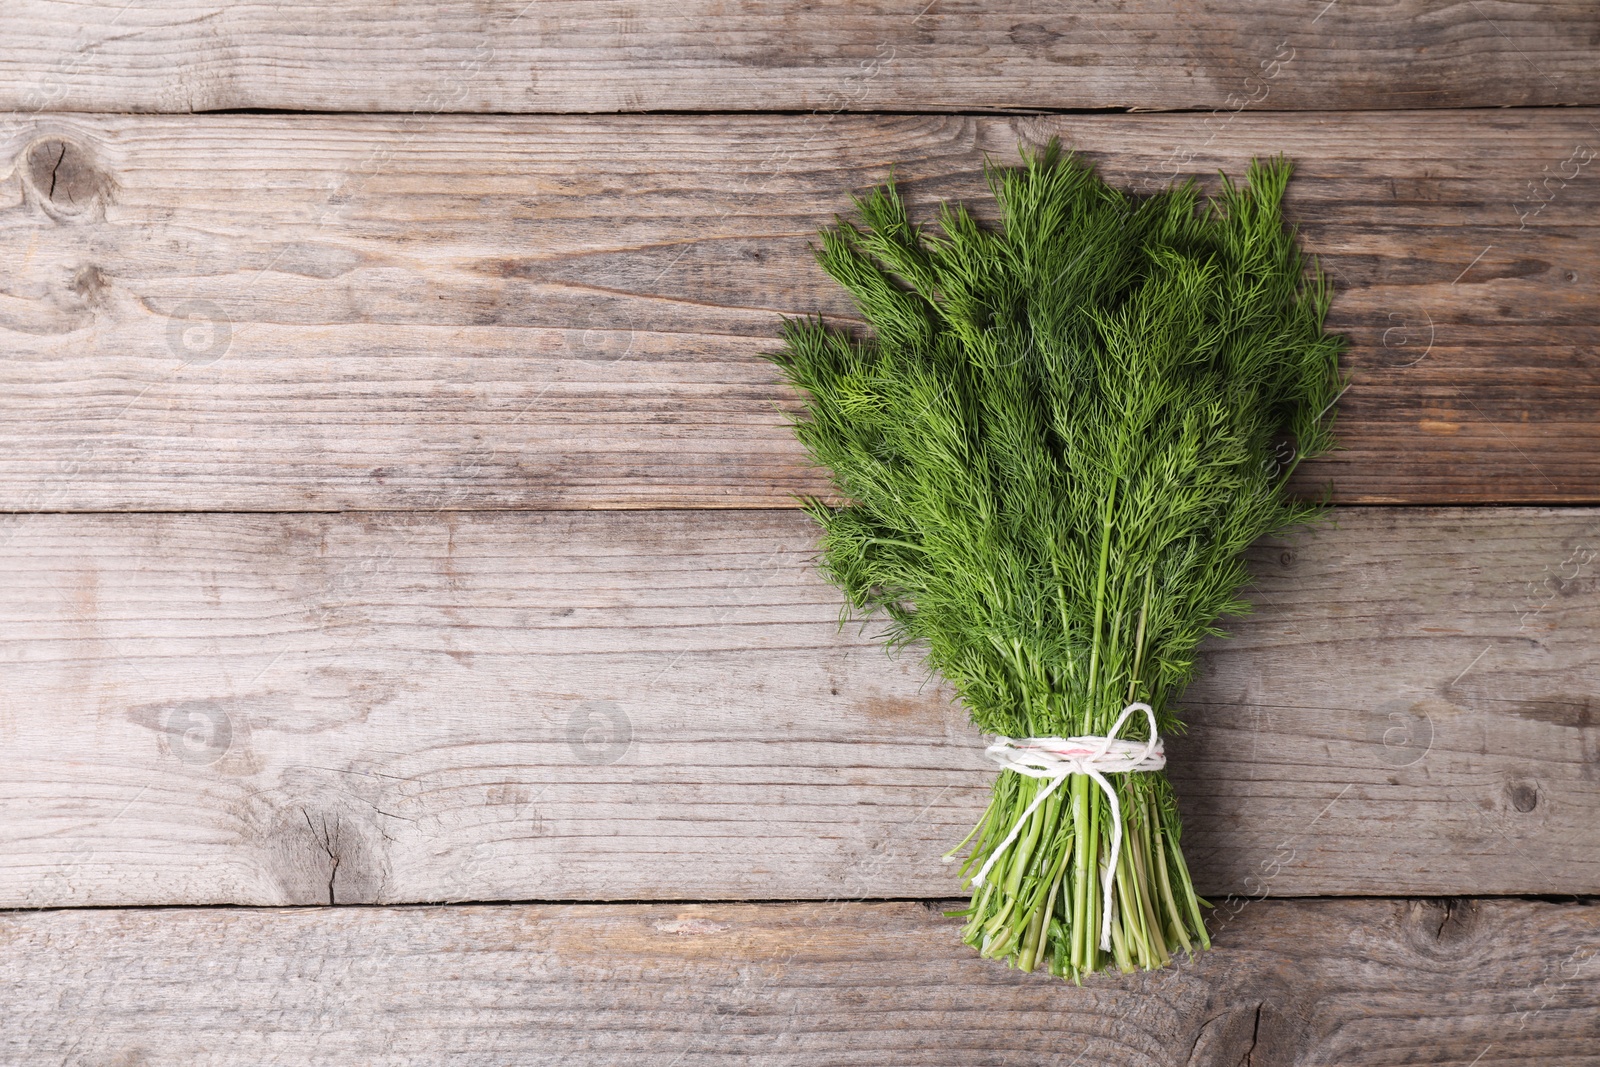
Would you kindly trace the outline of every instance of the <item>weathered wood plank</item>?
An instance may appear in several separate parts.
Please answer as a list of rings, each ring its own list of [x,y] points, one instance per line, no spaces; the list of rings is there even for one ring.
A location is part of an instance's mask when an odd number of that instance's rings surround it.
[[[364,1063],[368,1064],[851,1065],[1096,1064],[1285,1067],[1292,1065],[1600,1065],[1600,906],[1511,900],[1255,902],[1218,922],[1217,949],[1163,972],[1099,976],[1081,988],[979,959],[957,940],[957,923],[920,904],[661,905],[70,911],[0,914],[0,1050],[8,1062],[185,1065]]]
[[[0,645],[7,683],[0,699],[0,906],[578,899],[767,899],[946,896],[960,893],[953,869],[938,862],[979,816],[993,773],[963,712],[930,686],[911,657],[888,658],[869,632],[836,626],[838,596],[815,575],[809,519],[782,511],[303,516],[22,516],[8,519],[0,559]],[[1186,825],[1185,845],[1203,892],[1259,895],[1593,893],[1599,884],[1600,511],[1344,509],[1333,526],[1255,551],[1257,614],[1213,650],[1187,700],[1192,731],[1169,746]]]
[[[227,5],[195,0],[142,3],[11,0],[0,23],[0,108],[159,112],[249,108],[349,111],[602,112],[652,110],[963,110],[993,108],[1218,108],[1331,109],[1600,104],[1592,63],[1600,21],[1583,0],[1437,5],[1418,0],[1374,5],[1227,0],[1180,7],[1144,0],[1116,4],[850,0],[731,4],[700,0],[664,7],[614,1],[514,0],[444,5],[423,0]]]
[[[285,510],[429,508],[791,506],[795,492],[824,492],[778,410],[794,403],[759,353],[772,347],[780,314],[851,310],[805,249],[817,227],[895,164],[916,202],[981,193],[980,159],[1058,134],[1096,158],[1115,182],[1156,186],[1178,171],[1242,170],[1250,155],[1286,151],[1300,161],[1291,210],[1340,289],[1333,324],[1351,336],[1354,385],[1342,402],[1344,452],[1305,469],[1308,488],[1331,481],[1342,502],[1594,502],[1600,499],[1600,366],[1592,356],[1600,336],[1600,183],[1593,179],[1596,111],[1459,115],[1243,116],[1214,123],[1202,116],[498,119],[47,117],[0,144],[3,260],[0,318],[9,352],[0,372],[0,510]]]

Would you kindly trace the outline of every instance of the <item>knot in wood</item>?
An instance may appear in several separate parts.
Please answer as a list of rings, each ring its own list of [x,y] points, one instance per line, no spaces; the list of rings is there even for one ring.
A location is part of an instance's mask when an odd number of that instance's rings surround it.
[[[89,150],[75,141],[54,137],[35,141],[26,149],[22,173],[37,202],[52,217],[59,221],[100,216],[113,184],[109,176],[98,166]]]

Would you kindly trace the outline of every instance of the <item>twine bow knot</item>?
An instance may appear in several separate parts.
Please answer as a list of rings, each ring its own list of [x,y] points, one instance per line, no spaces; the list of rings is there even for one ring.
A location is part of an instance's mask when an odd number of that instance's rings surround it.
[[[986,749],[986,756],[1002,768],[1035,778],[1048,778],[1051,782],[1039,791],[1001,844],[992,852],[975,877],[975,884],[981,886],[1001,854],[1015,841],[1036,809],[1072,774],[1085,774],[1103,790],[1111,806],[1112,839],[1109,863],[1103,874],[1104,896],[1102,914],[1101,948],[1109,951],[1114,880],[1123,836],[1117,793],[1105,774],[1160,770],[1167,764],[1154,713],[1150,705],[1137,701],[1126,706],[1106,736],[1043,737],[1018,740],[1001,736]],[[1150,726],[1148,742],[1127,741],[1116,736],[1132,713],[1143,710]]]

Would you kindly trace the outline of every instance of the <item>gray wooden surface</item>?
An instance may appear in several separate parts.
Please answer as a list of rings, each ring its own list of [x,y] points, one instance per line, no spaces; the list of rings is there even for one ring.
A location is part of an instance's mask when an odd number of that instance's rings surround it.
[[[1342,452],[1305,467],[1302,487],[1354,503],[1600,502],[1600,367],[1591,355],[1600,336],[1600,189],[1597,111],[1241,115],[1219,124],[1198,115],[999,117],[936,116],[523,118],[324,116],[109,117],[52,115],[27,121],[0,144],[0,242],[7,266],[0,307],[11,356],[0,365],[0,507],[19,510],[233,510],[791,506],[794,492],[826,492],[826,478],[807,466],[782,417],[794,401],[760,353],[774,347],[780,316],[851,309],[806,251],[817,229],[895,166],[915,204],[984,195],[980,165],[1056,135],[1094,157],[1119,184],[1161,186],[1176,173],[1242,172],[1251,156],[1287,152],[1298,161],[1290,208],[1338,291],[1332,325],[1350,336],[1352,387],[1340,403]]]
[[[1284,1067],[1291,1064],[1573,1067],[1600,1064],[1600,905],[1525,901],[1241,901],[1219,908],[1217,950],[1160,972],[1095,977],[1080,989],[977,959],[931,902],[750,905],[470,906],[391,909],[54,911],[0,914],[0,997],[8,1009],[0,1050],[6,1062],[204,1067],[248,1063],[415,1065],[791,1065],[1154,1065]]]
[[[0,1065],[746,1064],[1600,1065],[1599,752],[1600,394],[1599,15],[1590,3],[1126,2],[638,4],[615,0],[209,4],[193,0],[13,0],[0,13]],[[977,960],[939,913],[960,890],[938,856],[966,832],[993,777],[961,708],[859,628],[840,629],[793,494],[825,490],[783,425],[794,403],[762,359],[781,315],[851,310],[806,256],[813,232],[894,165],[913,204],[982,196],[981,164],[1054,134],[1139,191],[1282,151],[1298,162],[1289,209],[1338,292],[1329,325],[1351,339],[1338,454],[1304,469],[1344,506],[1335,525],[1256,546],[1253,616],[1206,652],[1170,764],[1218,950],[1162,973],[1098,977],[1081,989]]]
[[[309,0],[269,5],[221,5],[203,0],[161,0],[151,3],[9,0],[0,23],[0,106],[24,109],[184,112],[246,107],[341,111],[488,112],[692,110],[969,110],[995,108],[1335,109],[1600,104],[1592,60],[1598,16],[1583,0],[1525,3],[1484,0],[1446,6],[1411,0],[1381,4],[1223,0],[1181,5],[1135,0],[1109,5],[1057,0],[972,3],[947,0],[841,0],[767,3],[498,0],[443,5],[425,0]]]
[[[979,817],[993,774],[976,733],[912,657],[889,658],[869,630],[837,628],[837,594],[815,574],[810,520],[793,511],[301,516],[226,515],[30,516],[11,520],[0,560],[0,653],[7,662],[0,779],[0,905],[378,903],[451,900],[764,899],[958,895],[954,869],[938,862]],[[1185,701],[1193,731],[1169,745],[1185,821],[1185,848],[1203,892],[1287,895],[1593,892],[1600,880],[1593,696],[1600,681],[1600,510],[1357,509],[1254,552],[1256,614],[1211,649]]]

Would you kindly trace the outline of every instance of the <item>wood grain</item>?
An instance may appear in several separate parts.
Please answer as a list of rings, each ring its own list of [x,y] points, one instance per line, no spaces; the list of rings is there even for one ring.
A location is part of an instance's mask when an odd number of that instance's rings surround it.
[[[1069,1064],[1287,1067],[1298,1065],[1600,1065],[1600,905],[1509,900],[1256,902],[1217,924],[1216,949],[1163,972],[1098,976],[1080,988],[976,958],[957,938],[957,922],[917,903],[52,911],[0,914],[1,1055],[13,1063],[192,1065],[274,1064],[485,1065],[880,1065]]]
[[[0,906],[376,903],[476,900],[775,899],[957,896],[955,870],[938,862],[979,816],[993,775],[975,732],[911,657],[888,658],[869,631],[836,627],[838,595],[815,575],[810,521],[794,511],[301,516],[13,516],[4,527],[0,608]],[[1212,649],[1184,704],[1192,731],[1169,744],[1189,858],[1206,895],[1593,893],[1599,888],[1600,511],[1356,509],[1339,510],[1336,524],[1257,548],[1254,615]]]
[[[24,110],[176,112],[239,108],[411,112],[598,112],[660,110],[967,110],[997,108],[1214,108],[1335,109],[1600,104],[1600,86],[1591,75],[1600,20],[1582,0],[1439,5],[1413,0],[1386,3],[1278,4],[1265,0],[1221,0],[1180,6],[1137,0],[1117,4],[847,0],[733,4],[699,0],[664,7],[619,1],[523,0],[441,4],[420,0],[341,0],[248,5],[172,0],[139,3],[12,0],[0,21],[0,107]]]
[[[792,506],[794,494],[827,492],[824,476],[807,465],[783,418],[795,402],[765,361],[782,314],[851,312],[806,251],[815,230],[894,165],[916,205],[981,193],[980,162],[1057,134],[1095,158],[1118,184],[1156,188],[1175,173],[1242,171],[1250,156],[1285,151],[1299,161],[1290,210],[1339,290],[1332,325],[1350,336],[1353,385],[1341,403],[1343,453],[1304,469],[1308,491],[1330,483],[1341,502],[1598,502],[1600,451],[1600,252],[1597,112],[1455,114],[1080,116],[1019,119],[925,116],[558,118],[47,117],[0,144],[0,249],[0,320],[9,350],[0,373],[0,510],[254,510]]]

